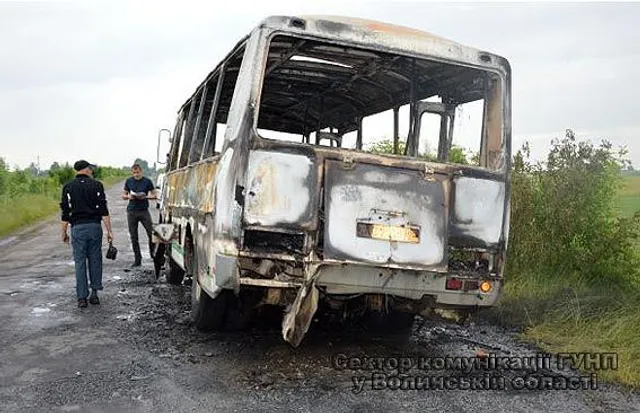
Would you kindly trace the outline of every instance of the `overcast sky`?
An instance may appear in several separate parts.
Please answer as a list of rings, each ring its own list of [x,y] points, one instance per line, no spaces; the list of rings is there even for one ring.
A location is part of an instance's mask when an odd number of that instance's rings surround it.
[[[616,145],[627,145],[634,165],[640,167],[640,118],[637,114],[640,83],[635,80],[640,67],[640,4],[547,4],[508,3],[481,4],[375,1],[263,1],[252,4],[238,1],[197,3],[183,0],[166,5],[158,2],[112,1],[0,3],[0,154],[9,164],[24,167],[39,157],[43,169],[55,161],[62,162],[85,158],[103,165],[127,166],[138,156],[152,164],[156,156],[157,129],[165,127],[173,129],[177,109],[227,51],[263,17],[275,14],[336,14],[380,20],[429,31],[467,45],[497,53],[510,60],[513,72],[513,116],[514,148],[529,140],[537,156],[544,153],[551,138],[563,135],[566,128],[573,128],[581,138],[609,138]]]

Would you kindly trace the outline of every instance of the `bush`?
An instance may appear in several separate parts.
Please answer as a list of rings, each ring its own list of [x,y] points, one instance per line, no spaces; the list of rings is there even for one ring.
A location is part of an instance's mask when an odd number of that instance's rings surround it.
[[[384,140],[377,141],[369,144],[365,151],[375,154],[394,154],[394,144],[393,140],[389,139],[382,139]],[[399,140],[398,145],[398,154],[400,155],[404,154],[405,148],[405,143]]]
[[[76,172],[67,162],[64,166],[60,166],[56,163],[54,163],[48,172],[50,177],[56,181],[58,185],[62,186],[66,183],[74,178],[76,174]]]
[[[129,168],[117,168],[106,166],[99,166],[94,173],[94,178],[99,180],[103,180],[111,178],[124,178],[130,174]]]
[[[640,233],[640,213],[628,218],[621,217],[616,204],[622,181],[621,170],[627,164],[624,151],[615,151],[607,140],[596,146],[588,142],[578,142],[573,132],[568,130],[563,138],[554,140],[545,163],[534,163],[529,160],[529,149],[527,143],[514,156],[512,179],[510,238],[507,259],[507,270],[504,294],[494,312],[500,321],[525,327],[523,336],[549,352],[616,352],[619,357],[620,369],[597,372],[601,379],[640,387],[640,373],[635,366],[635,361],[640,354],[637,338],[640,334],[638,307],[640,300],[638,237]]]
[[[529,152],[527,144],[514,155],[510,239],[507,264],[507,273],[513,275],[535,273],[564,277],[576,275],[591,285],[611,283],[619,285],[635,279],[640,263],[635,245],[640,232],[640,214],[630,218],[619,217],[616,208],[617,196],[622,184],[621,170],[626,163],[624,156],[626,152],[613,150],[611,144],[605,141],[597,147],[588,142],[577,142],[573,132],[568,129],[565,138],[553,140],[546,164],[529,162]]]
[[[468,154],[464,149],[453,144],[448,155],[451,163],[464,164],[478,164],[479,156],[472,152],[470,153],[471,161],[467,160]],[[370,144],[363,150],[375,154],[394,154],[394,147],[393,140],[389,139],[383,139]],[[435,154],[431,153],[420,153],[419,156],[429,161],[437,162],[437,158]],[[398,141],[398,149],[399,155],[403,155],[405,150],[405,143],[402,141]]]

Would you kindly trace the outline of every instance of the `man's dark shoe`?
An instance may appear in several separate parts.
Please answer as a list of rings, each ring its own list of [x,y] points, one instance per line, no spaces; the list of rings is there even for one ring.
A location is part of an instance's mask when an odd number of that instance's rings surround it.
[[[142,266],[141,265],[141,262],[139,261],[135,261],[135,262],[131,264],[131,268],[138,267]]]
[[[87,301],[87,299],[78,299],[78,307],[80,308],[84,308],[88,306]]]
[[[94,290],[89,298],[89,303],[97,305],[101,304],[100,303],[96,290],[95,292]]]

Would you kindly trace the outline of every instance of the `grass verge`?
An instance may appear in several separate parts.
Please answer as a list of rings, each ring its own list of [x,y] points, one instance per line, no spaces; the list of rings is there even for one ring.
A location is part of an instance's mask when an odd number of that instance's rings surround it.
[[[640,371],[634,362],[640,358],[640,305],[640,288],[632,283],[618,286],[608,286],[596,289],[588,286],[576,275],[563,278],[556,277],[524,275],[510,279],[506,284],[503,298],[495,309],[494,315],[502,322],[523,327],[521,338],[535,344],[544,351],[552,353],[616,353],[618,357],[618,368],[594,371],[582,370],[586,373],[596,373],[599,380],[640,388]]]
[[[526,266],[519,265],[520,271],[508,274],[503,296],[498,304],[491,312],[494,319],[505,324],[522,327],[522,338],[537,345],[541,349],[550,353],[616,353],[618,357],[618,368],[595,371],[582,370],[586,373],[596,373],[599,380],[640,388],[640,371],[634,363],[640,359],[640,275],[635,264],[634,254],[640,254],[640,239],[636,238],[635,252],[632,241],[630,249],[612,249],[624,258],[612,259],[598,249],[593,250],[588,260],[576,261],[582,250],[575,248],[565,258],[567,268],[583,268],[581,273],[561,273],[557,270],[549,270],[557,260],[528,270]],[[615,199],[615,213],[622,217],[630,217],[640,209],[640,176],[624,177],[622,190]],[[530,252],[535,252],[542,244],[530,243],[528,248],[520,252],[525,256]],[[590,262],[601,270],[598,276],[588,275],[590,268],[584,268]],[[596,233],[604,234],[612,230],[605,221]],[[623,237],[633,235],[624,231],[619,231],[616,236]],[[517,235],[526,240],[529,234],[515,231]],[[598,214],[590,214],[591,222],[597,222]],[[610,241],[614,242],[619,239],[611,236]],[[541,243],[548,241],[542,237]]]
[[[12,199],[8,200],[0,204],[0,236],[5,236],[18,229],[32,224],[50,216],[58,210],[59,206],[59,201],[50,196],[37,194],[28,194]]]
[[[27,194],[14,198],[0,202],[0,237],[6,236],[19,229],[33,224],[50,217],[59,212],[59,199],[50,195],[36,194]],[[104,187],[108,188],[125,179],[124,177],[109,177],[102,180]]]

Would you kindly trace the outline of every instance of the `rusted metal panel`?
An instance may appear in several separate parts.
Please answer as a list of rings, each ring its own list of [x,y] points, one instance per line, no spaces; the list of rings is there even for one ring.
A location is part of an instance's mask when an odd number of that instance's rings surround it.
[[[190,208],[198,210],[203,214],[213,212],[214,206],[214,180],[217,164],[214,160],[200,163],[190,167],[170,172],[166,177],[167,184],[166,205],[169,208]]]
[[[167,201],[165,205],[168,207],[182,206],[181,205],[180,201],[182,192],[184,187],[186,170],[177,170],[179,171],[174,171],[166,175],[167,189]]]
[[[214,181],[217,164],[214,160],[209,162],[200,163],[190,168],[187,188],[189,205],[197,209],[203,213],[212,213],[214,209]]]
[[[319,292],[316,286],[316,281],[320,274],[318,265],[313,264],[304,267],[304,279],[303,284],[299,289],[289,311],[284,315],[282,325],[282,335],[285,341],[289,342],[292,346],[296,347],[300,344],[310,325],[314,315],[318,307],[319,297]]]
[[[504,133],[504,113],[502,93],[503,94],[502,82],[492,82],[489,86],[486,112],[485,133],[486,133],[484,141],[485,165],[491,169],[496,170],[501,170],[505,162]]]
[[[215,224],[214,233],[218,234],[222,237],[226,234],[231,232],[237,218],[242,217],[237,211],[236,201],[233,196],[235,191],[234,178],[234,169],[232,163],[235,148],[229,147],[223,154],[220,160],[219,168],[216,177],[215,198],[217,201],[215,212]],[[227,253],[233,252],[228,249]]]

